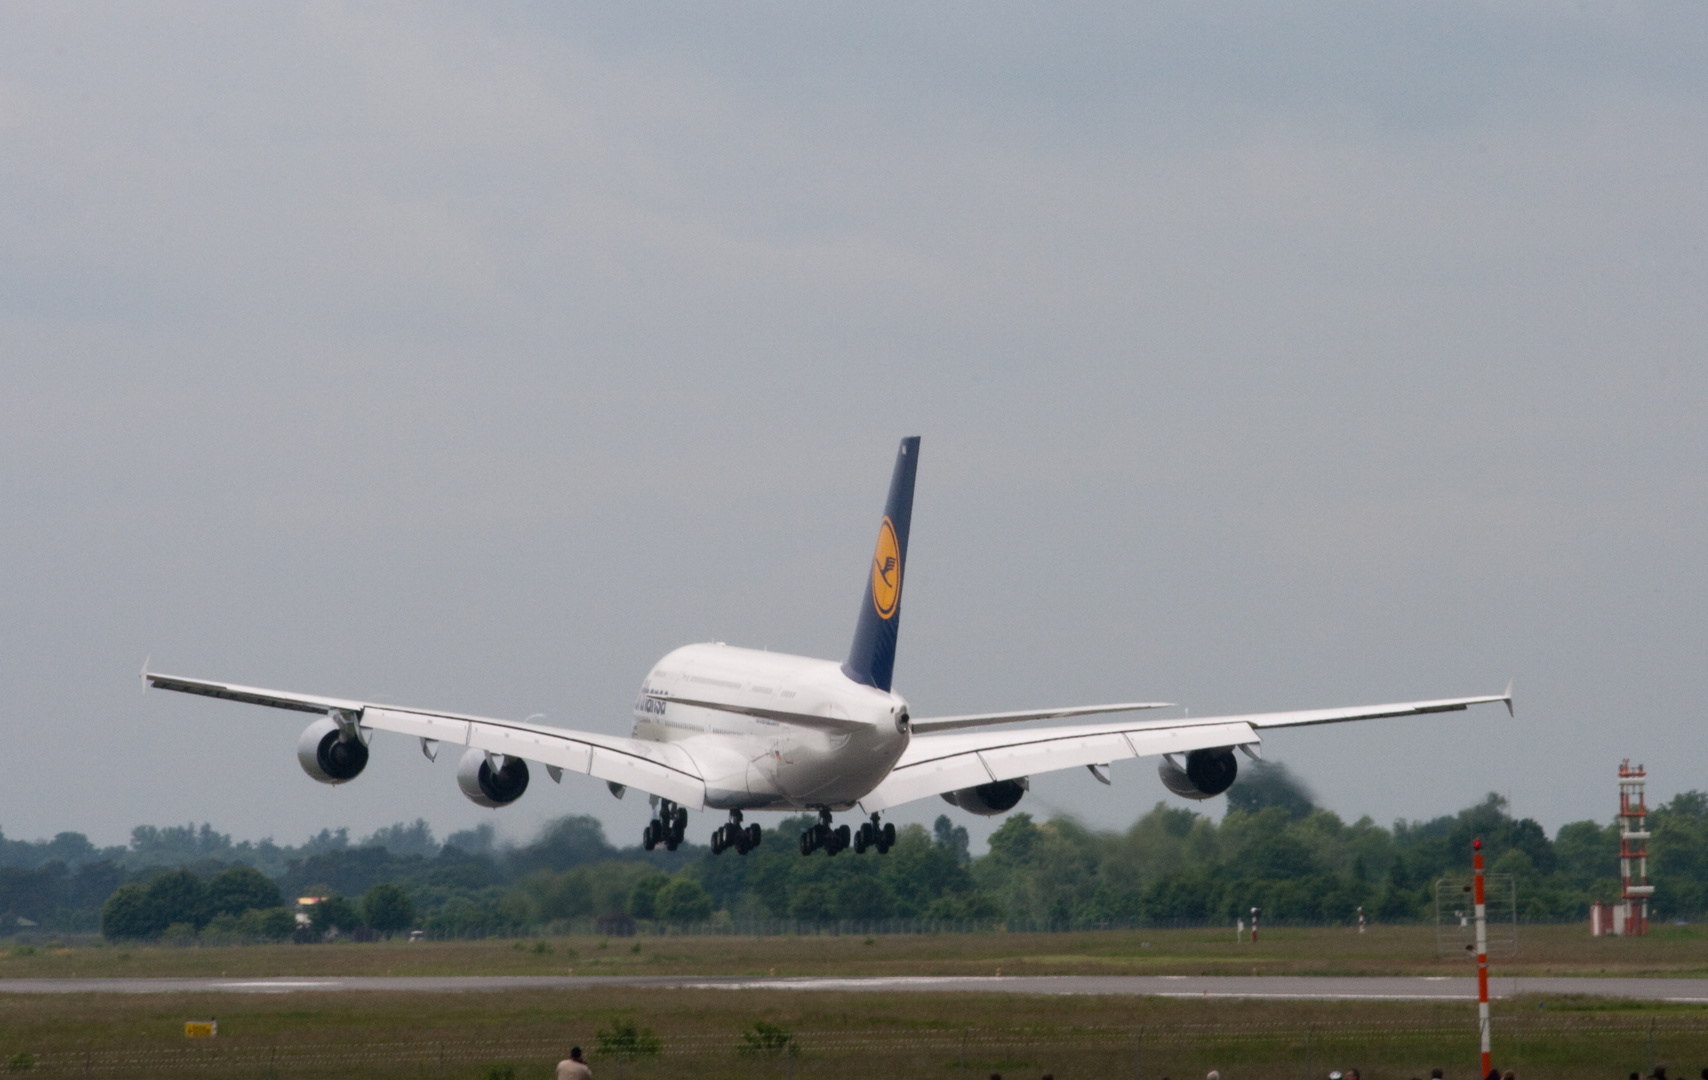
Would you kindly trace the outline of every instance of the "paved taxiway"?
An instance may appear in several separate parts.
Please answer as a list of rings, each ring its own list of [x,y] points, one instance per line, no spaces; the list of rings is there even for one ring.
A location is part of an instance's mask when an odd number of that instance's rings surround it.
[[[582,990],[614,987],[915,993],[920,992],[993,993],[1048,995],[1115,995],[1208,998],[1266,998],[1300,1000],[1473,1000],[1477,992],[1473,978],[1417,977],[1201,976],[831,977],[759,978],[732,976],[577,977],[562,976],[179,978],[0,979],[0,994],[128,993],[272,993],[377,991],[442,993],[520,990]],[[1604,996],[1653,1001],[1708,1002],[1708,979],[1539,977],[1535,978],[1490,978],[1491,994],[1504,998],[1523,994]]]

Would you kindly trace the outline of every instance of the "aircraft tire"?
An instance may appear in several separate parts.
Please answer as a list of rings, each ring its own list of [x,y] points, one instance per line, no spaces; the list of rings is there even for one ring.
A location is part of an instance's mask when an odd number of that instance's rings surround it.
[[[885,823],[882,832],[882,849],[886,851],[895,845],[896,841],[896,827],[893,823]]]
[[[811,830],[801,832],[799,847],[802,856],[810,856],[813,852],[814,848],[813,839],[813,834]]]
[[[762,831],[761,826],[757,823],[753,823],[747,826],[748,846],[750,851],[756,849],[760,846],[762,836]]]

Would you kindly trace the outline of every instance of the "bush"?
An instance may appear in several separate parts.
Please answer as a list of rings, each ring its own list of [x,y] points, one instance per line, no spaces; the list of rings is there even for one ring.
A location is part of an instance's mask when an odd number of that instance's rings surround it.
[[[742,1044],[737,1051],[744,1055],[773,1055],[782,1053],[790,1047],[793,1041],[792,1033],[783,1027],[761,1020],[754,1023],[750,1029],[742,1033]]]
[[[238,917],[227,913],[221,913],[215,915],[202,930],[203,936],[217,936],[226,937],[239,935],[240,931]]]
[[[252,909],[244,913],[238,920],[238,933],[245,937],[276,941],[281,941],[291,937],[297,928],[295,913],[283,906],[264,909]]]
[[[632,1058],[660,1054],[663,1041],[649,1028],[638,1028],[632,1020],[613,1020],[610,1027],[600,1029],[596,1034],[595,1053],[600,1056]]]

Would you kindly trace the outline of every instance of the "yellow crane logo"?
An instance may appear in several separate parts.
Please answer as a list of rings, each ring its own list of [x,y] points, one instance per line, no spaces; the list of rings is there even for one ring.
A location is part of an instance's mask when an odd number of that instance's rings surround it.
[[[873,560],[872,577],[872,598],[877,615],[886,620],[896,613],[901,583],[901,567],[899,547],[891,520],[886,516],[882,522]]]

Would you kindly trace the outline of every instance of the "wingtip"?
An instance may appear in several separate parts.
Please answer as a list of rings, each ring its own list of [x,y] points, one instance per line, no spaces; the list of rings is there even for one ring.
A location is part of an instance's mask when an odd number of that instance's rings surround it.
[[[1515,715],[1513,700],[1513,680],[1509,678],[1509,681],[1502,699],[1509,711],[1509,717],[1514,717]]]
[[[151,653],[145,657],[139,673],[139,677],[142,683],[142,687],[146,693],[149,688],[148,671],[151,660]]]

